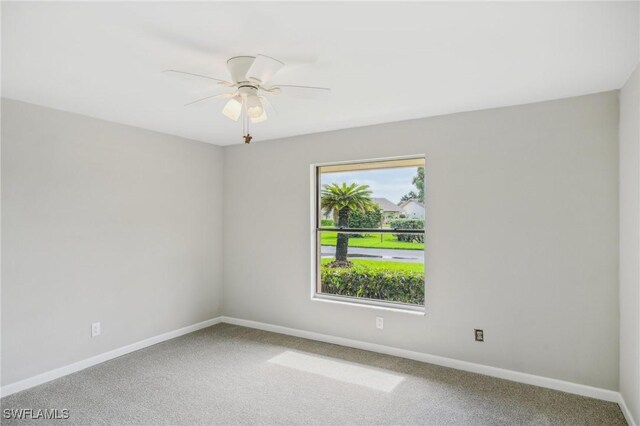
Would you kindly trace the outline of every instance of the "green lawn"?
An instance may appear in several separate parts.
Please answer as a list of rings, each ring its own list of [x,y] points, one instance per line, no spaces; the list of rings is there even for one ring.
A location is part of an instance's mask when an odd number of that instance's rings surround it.
[[[424,243],[406,242],[400,242],[391,234],[372,234],[359,238],[349,238],[349,247],[376,248],[399,249],[416,250],[424,250]],[[321,245],[328,246],[335,246],[337,241],[337,232],[321,232]]]
[[[398,271],[398,270],[424,273],[424,264],[420,263],[403,262],[385,261],[371,260],[351,259],[350,261],[354,263],[354,265],[363,267],[372,270]],[[322,266],[334,260],[333,258],[322,259]]]

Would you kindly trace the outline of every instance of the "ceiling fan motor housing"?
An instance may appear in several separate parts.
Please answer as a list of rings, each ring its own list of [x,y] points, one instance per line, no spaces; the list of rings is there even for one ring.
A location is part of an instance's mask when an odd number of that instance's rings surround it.
[[[257,87],[254,86],[250,84],[239,86],[237,91],[239,95],[243,96],[247,96],[256,95],[257,97]]]

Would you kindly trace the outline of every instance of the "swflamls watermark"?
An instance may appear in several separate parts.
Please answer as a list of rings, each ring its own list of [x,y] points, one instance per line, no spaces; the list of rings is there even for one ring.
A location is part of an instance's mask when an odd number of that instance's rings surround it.
[[[70,414],[68,409],[34,409],[30,408],[12,409],[3,409],[2,415],[4,419],[23,420],[27,419],[32,420],[36,420],[40,419],[45,420],[62,420],[69,419]]]

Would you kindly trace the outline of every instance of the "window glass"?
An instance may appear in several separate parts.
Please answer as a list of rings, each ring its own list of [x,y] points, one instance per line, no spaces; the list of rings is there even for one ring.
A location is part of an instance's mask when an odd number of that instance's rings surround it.
[[[316,205],[317,269],[316,296],[346,299],[363,303],[400,305],[406,307],[424,307],[425,289],[424,241],[425,217],[425,198],[424,157],[398,160],[377,161],[321,166],[317,166]]]

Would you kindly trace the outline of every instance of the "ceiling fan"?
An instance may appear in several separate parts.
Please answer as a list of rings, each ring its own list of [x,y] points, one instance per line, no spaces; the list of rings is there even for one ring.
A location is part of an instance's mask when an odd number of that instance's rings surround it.
[[[315,97],[330,94],[330,88],[308,86],[290,85],[268,85],[272,78],[285,64],[281,61],[265,55],[258,55],[254,56],[235,56],[226,61],[232,82],[205,75],[172,69],[163,71],[167,73],[174,73],[216,81],[218,85],[236,89],[232,92],[208,96],[185,104],[186,106],[213,99],[228,99],[221,113],[235,122],[242,118],[244,143],[249,143],[252,138],[249,129],[250,123],[258,123],[267,120],[266,107],[272,107],[266,95],[277,95],[281,94],[302,95],[306,97]]]

